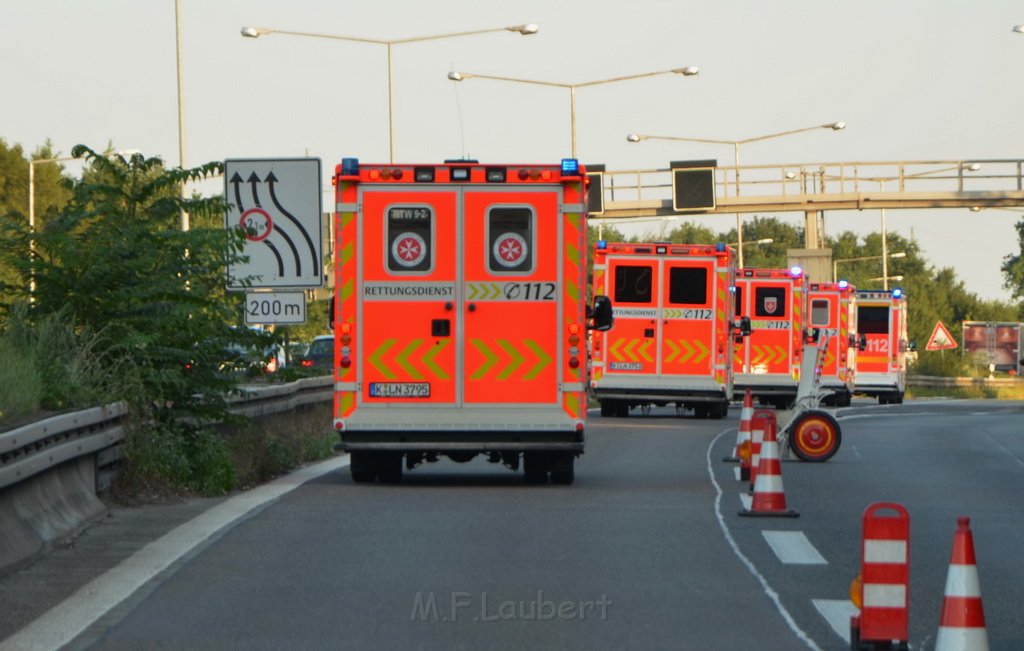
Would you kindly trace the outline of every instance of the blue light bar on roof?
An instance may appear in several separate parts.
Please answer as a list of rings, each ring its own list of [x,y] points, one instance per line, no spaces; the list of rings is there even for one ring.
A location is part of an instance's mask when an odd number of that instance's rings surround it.
[[[895,298],[900,298],[903,294],[902,290],[900,288],[896,288],[892,290],[892,296]]]
[[[596,243],[596,248],[600,250],[604,250],[607,249],[608,242],[605,240],[598,240]]]
[[[579,175],[579,164],[578,159],[572,158],[562,159],[561,163],[562,175]]]
[[[354,176],[359,174],[359,163],[358,158],[343,158],[341,168],[342,175],[349,176]]]

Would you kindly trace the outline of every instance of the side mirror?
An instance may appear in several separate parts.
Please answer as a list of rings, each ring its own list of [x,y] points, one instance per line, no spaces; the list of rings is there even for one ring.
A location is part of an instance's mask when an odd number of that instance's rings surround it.
[[[912,341],[910,341],[907,345],[906,351],[911,352],[916,352],[917,348],[916,347],[916,342]]]
[[[859,351],[865,351],[867,348],[867,340],[865,334],[860,334],[857,346]]]
[[[749,316],[742,316],[739,320],[738,326],[739,332],[739,336],[744,337],[750,336],[752,330],[751,321]]]
[[[588,308],[589,316],[592,320],[592,324],[588,328],[599,331],[606,331],[612,328],[614,321],[612,305],[610,298],[608,296],[601,295],[594,297],[594,303],[592,309]]]

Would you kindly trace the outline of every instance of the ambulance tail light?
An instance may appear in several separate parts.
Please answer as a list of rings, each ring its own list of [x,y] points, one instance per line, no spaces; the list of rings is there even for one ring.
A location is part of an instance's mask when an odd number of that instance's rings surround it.
[[[347,369],[351,367],[351,358],[348,356],[343,356],[340,360],[339,364],[341,368]]]

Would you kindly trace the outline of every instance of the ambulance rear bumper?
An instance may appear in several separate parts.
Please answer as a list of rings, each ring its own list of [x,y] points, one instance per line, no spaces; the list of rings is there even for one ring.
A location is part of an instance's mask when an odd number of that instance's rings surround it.
[[[428,431],[419,432],[401,431],[346,431],[341,433],[342,441],[333,447],[340,451],[380,450],[397,451],[442,452],[453,451],[500,452],[529,451],[567,451],[582,452],[584,448],[584,432],[566,431],[546,432],[537,431],[521,432],[472,432],[460,431],[450,432]]]
[[[614,399],[619,400],[641,400],[655,402],[688,402],[692,403],[703,402],[720,402],[726,398],[725,392],[723,388],[713,389],[681,388],[673,389],[630,388],[596,388],[593,393],[596,398],[600,400]]]

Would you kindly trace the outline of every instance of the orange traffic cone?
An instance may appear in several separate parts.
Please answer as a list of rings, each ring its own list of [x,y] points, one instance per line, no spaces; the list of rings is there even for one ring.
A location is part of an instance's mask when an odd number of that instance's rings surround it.
[[[750,389],[746,389],[740,416],[740,421],[735,444],[731,455],[722,459],[726,462],[735,462],[743,460],[742,451],[743,453],[744,442],[749,442],[751,439],[751,423],[753,412],[752,394]],[[746,479],[749,475],[749,460],[748,458],[747,476],[741,476],[741,479]]]
[[[787,509],[781,472],[781,462],[779,456],[776,428],[768,427],[764,434],[764,439],[761,445],[760,456],[750,509],[744,509],[738,513],[742,516],[758,516],[799,517],[797,512]]]
[[[934,651],[988,651],[989,647],[972,535],[968,517],[959,517],[946,583],[940,624]]]

